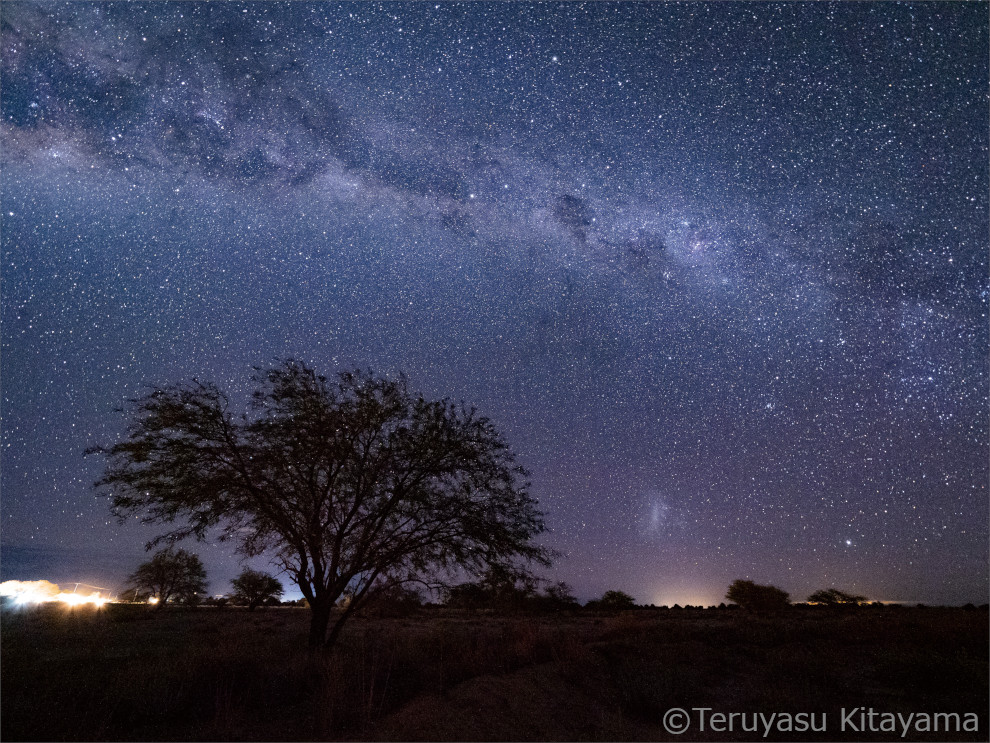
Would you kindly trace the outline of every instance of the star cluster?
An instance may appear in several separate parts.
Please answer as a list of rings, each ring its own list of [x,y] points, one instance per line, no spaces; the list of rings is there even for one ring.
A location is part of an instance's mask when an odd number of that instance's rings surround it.
[[[617,587],[648,603],[717,602],[735,577],[774,583],[800,597],[832,585],[877,599],[951,603],[984,600],[987,592],[987,28],[984,3],[34,3],[2,5],[2,372],[3,577],[119,581],[140,561],[147,529],[115,523],[89,489],[100,468],[83,450],[120,435],[126,422],[115,410],[149,383],[200,377],[245,392],[251,366],[293,354],[326,371],[355,366],[405,373],[427,394],[467,399],[494,419],[529,469],[561,559],[555,571],[585,599]],[[239,567],[226,546],[199,548],[220,593]]]

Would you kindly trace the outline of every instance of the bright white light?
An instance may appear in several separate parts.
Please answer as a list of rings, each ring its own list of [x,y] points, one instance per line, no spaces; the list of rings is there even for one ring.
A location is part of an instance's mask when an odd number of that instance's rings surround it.
[[[22,581],[10,580],[0,583],[0,596],[5,596],[13,598],[16,605],[21,606],[35,605],[43,603],[59,602],[72,606],[78,606],[86,604],[101,606],[110,601],[98,593],[86,594],[61,591],[58,585],[45,580],[35,581]]]

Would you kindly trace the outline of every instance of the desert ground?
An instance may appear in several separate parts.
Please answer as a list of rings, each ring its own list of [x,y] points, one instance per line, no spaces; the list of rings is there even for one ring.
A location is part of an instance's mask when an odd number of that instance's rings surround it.
[[[7,740],[986,740],[988,728],[988,612],[983,608],[866,607],[837,611],[805,607],[767,616],[729,609],[644,609],[611,614],[498,615],[426,607],[402,616],[357,618],[348,626],[342,645],[330,654],[306,651],[307,609],[282,607],[253,611],[204,607],[156,611],[144,606],[112,605],[97,609],[46,605],[31,610],[2,610],[2,739]],[[816,712],[828,715],[829,733],[799,733],[690,730],[679,736],[664,731],[661,718],[671,707],[708,707],[720,712]],[[894,713],[974,712],[979,715],[979,731],[945,733],[838,731],[839,710],[856,707]]]

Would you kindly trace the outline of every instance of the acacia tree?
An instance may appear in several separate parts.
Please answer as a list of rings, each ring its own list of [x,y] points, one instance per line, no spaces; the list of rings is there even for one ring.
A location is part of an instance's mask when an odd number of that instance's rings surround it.
[[[573,588],[567,583],[563,581],[559,581],[549,585],[548,584],[544,590],[541,603],[546,607],[553,610],[570,609],[580,608],[580,604],[577,599],[573,594]]]
[[[464,582],[459,585],[449,587],[444,591],[446,604],[466,608],[488,608],[505,610],[522,608],[536,597],[536,579],[530,573],[513,569],[509,570],[499,566],[495,566],[488,569],[478,582]]]
[[[811,603],[835,606],[835,605],[856,606],[867,600],[865,596],[849,594],[834,588],[830,588],[817,591],[808,597],[807,601]]]
[[[269,574],[251,569],[245,569],[238,577],[232,580],[232,585],[234,589],[234,597],[247,603],[249,611],[253,611],[256,607],[270,599],[280,597],[284,591],[281,582]]]
[[[95,488],[112,498],[112,509],[121,520],[137,514],[144,522],[169,524],[172,530],[158,538],[202,537],[216,529],[249,557],[269,552],[294,580],[311,606],[310,646],[333,645],[346,621],[374,591],[415,581],[436,588],[455,575],[480,575],[492,568],[511,569],[534,561],[549,566],[549,552],[531,542],[546,528],[522,468],[491,422],[471,408],[447,400],[431,401],[410,392],[405,377],[393,381],[364,372],[344,372],[331,381],[291,358],[255,374],[256,389],[247,411],[236,417],[228,396],[213,384],[197,383],[158,387],[131,403],[131,426],[125,441],[94,450],[107,456],[106,470]],[[330,627],[333,605],[346,592],[352,599]]]
[[[733,582],[727,591],[726,598],[730,601],[745,609],[760,611],[772,611],[789,606],[789,594],[781,589],[774,586],[756,584],[754,581],[740,579]]]
[[[605,592],[600,599],[589,601],[584,608],[607,610],[611,611],[626,610],[635,608],[635,599],[627,593],[617,590],[610,590]]]
[[[190,600],[197,594],[206,591],[206,571],[198,556],[185,550],[170,548],[157,551],[149,561],[140,565],[128,580],[128,585],[134,592],[135,598],[143,591],[158,598],[158,609],[171,600]]]

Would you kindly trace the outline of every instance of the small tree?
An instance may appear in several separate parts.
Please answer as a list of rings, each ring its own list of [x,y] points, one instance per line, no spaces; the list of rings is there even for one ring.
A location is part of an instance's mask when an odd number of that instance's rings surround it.
[[[216,385],[199,383],[155,388],[132,404],[132,422],[126,439],[108,448],[90,450],[107,456],[106,471],[95,487],[112,498],[112,509],[122,521],[137,514],[146,523],[169,524],[174,528],[160,538],[204,537],[218,529],[223,538],[235,539],[245,555],[271,554],[299,586],[311,609],[310,646],[333,646],[347,620],[371,593],[390,585],[422,583],[437,589],[456,575],[482,575],[491,568],[510,569],[531,561],[549,566],[550,553],[531,541],[545,530],[543,517],[528,490],[527,475],[490,421],[469,407],[446,400],[431,401],[410,392],[405,378],[395,381],[362,372],[342,373],[333,382],[300,363],[289,359],[269,369],[258,369],[252,406],[236,416],[228,398]],[[333,607],[345,593],[354,597],[329,627]]]
[[[182,601],[191,604],[197,595],[206,591],[206,571],[198,556],[183,549],[170,548],[157,551],[148,562],[144,563],[129,577],[128,586],[136,595],[145,592],[158,599],[158,609],[171,601]]]
[[[544,608],[555,611],[580,608],[580,605],[577,599],[573,594],[573,589],[569,584],[563,581],[559,581],[555,583],[547,585],[543,592],[540,602]]]
[[[866,597],[858,595],[849,594],[834,588],[817,591],[808,597],[807,601],[810,603],[834,606],[840,605],[851,606],[857,606],[861,603],[866,601]]]
[[[418,610],[423,605],[423,598],[419,592],[412,587],[403,585],[393,585],[386,587],[382,590],[371,595],[367,599],[367,609],[375,613],[379,616],[390,617],[406,617]]]
[[[253,611],[256,607],[265,603],[270,599],[280,597],[284,591],[282,584],[274,577],[266,573],[246,568],[238,577],[232,580],[234,591],[233,597],[243,603],[247,603],[249,611]]]
[[[616,590],[610,590],[605,592],[601,598],[597,600],[589,601],[585,608],[612,611],[626,610],[635,608],[635,601],[633,597],[624,592]]]
[[[773,586],[760,585],[748,580],[736,580],[730,586],[726,595],[727,599],[745,609],[761,611],[771,611],[789,606],[789,594],[781,589]]]
[[[494,566],[489,568],[478,582],[467,582],[448,587],[444,591],[446,604],[453,607],[477,609],[514,610],[525,608],[536,596],[536,580],[528,573],[500,566]]]
[[[472,609],[491,608],[493,598],[490,591],[479,582],[471,581],[445,587],[443,591],[443,603],[449,607],[461,609]]]

